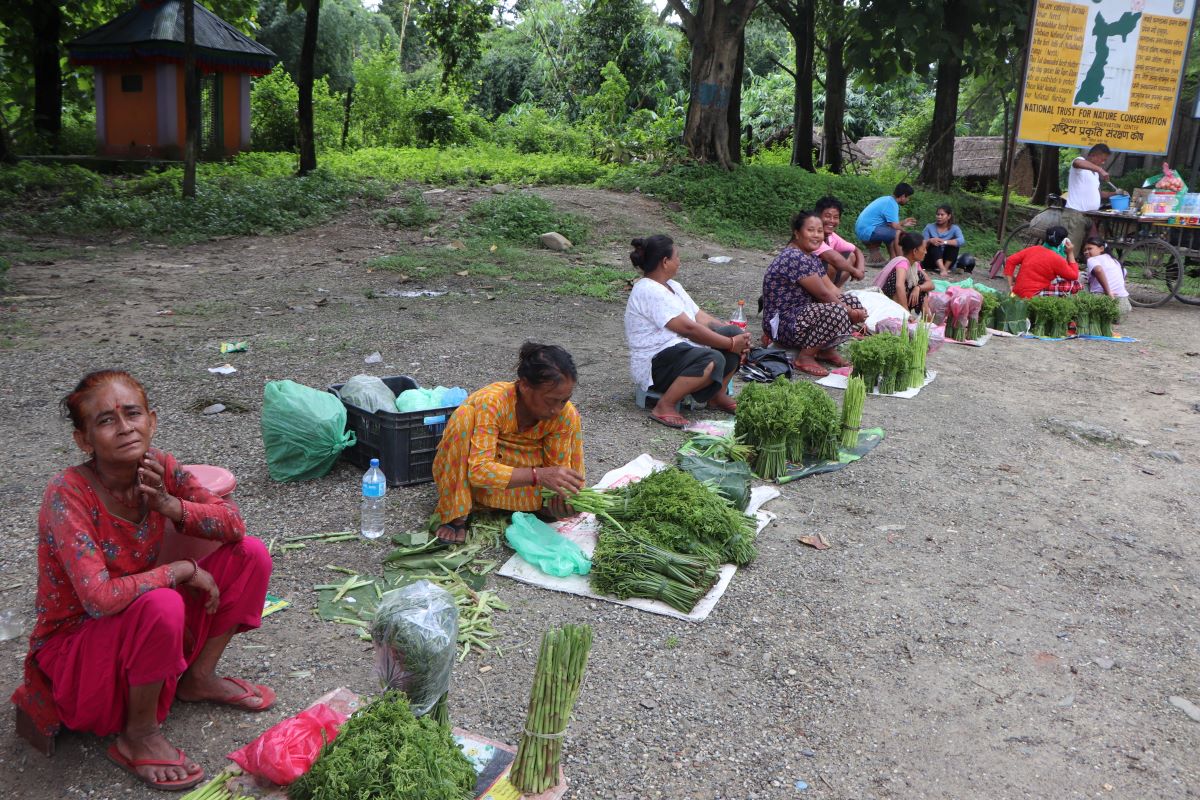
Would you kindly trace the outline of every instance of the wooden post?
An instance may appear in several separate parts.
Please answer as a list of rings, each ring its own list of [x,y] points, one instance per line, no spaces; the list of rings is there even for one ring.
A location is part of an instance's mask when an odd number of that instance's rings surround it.
[[[196,167],[198,144],[199,112],[199,91],[195,59],[194,18],[194,0],[184,0],[184,28],[185,42],[184,55],[185,89],[184,93],[185,113],[185,145],[184,170],[182,193],[184,197],[196,197]]]

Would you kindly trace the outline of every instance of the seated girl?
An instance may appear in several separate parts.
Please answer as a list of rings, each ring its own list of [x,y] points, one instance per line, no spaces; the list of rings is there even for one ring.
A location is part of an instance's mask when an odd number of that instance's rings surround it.
[[[966,242],[961,230],[955,222],[953,212],[949,205],[940,205],[937,210],[934,222],[927,225],[922,233],[928,248],[921,264],[927,273],[932,273],[935,269],[940,277],[946,277],[955,266],[960,250]]]
[[[817,250],[815,254],[827,264],[829,277],[835,286],[842,287],[851,279],[860,280],[865,276],[865,257],[862,251],[854,245],[841,237],[836,233],[844,208],[839,199],[832,196],[826,196],[817,201],[815,211],[821,218],[825,235],[823,244]]]
[[[749,345],[749,334],[737,326],[724,323],[701,310],[675,278],[680,268],[679,256],[671,238],[661,234],[633,240],[630,261],[643,272],[644,277],[635,283],[628,299],[625,317],[625,331],[630,353],[630,372],[639,388],[662,394],[650,415],[653,420],[670,428],[682,428],[688,423],[678,412],[678,405],[687,395],[730,413],[736,411],[736,402],[728,395],[728,385]]]
[[[124,371],[101,371],[88,374],[63,401],[75,442],[88,459],[57,474],[47,486],[38,521],[37,620],[26,659],[24,684],[12,695],[18,710],[18,731],[45,750],[61,727],[98,736],[117,735],[105,754],[109,759],[155,789],[182,790],[204,781],[203,769],[171,744],[159,729],[174,701],[215,703],[246,711],[266,711],[276,702],[273,690],[238,678],[217,676],[217,664],[234,634],[259,627],[272,561],[260,540],[245,536],[245,525],[235,504],[208,491],[169,454],[150,446],[158,423],[141,384]],[[168,524],[181,534],[221,544],[200,561],[185,559],[155,566]]]
[[[1066,227],[1054,226],[1046,231],[1044,243],[1025,248],[1008,257],[1005,263],[1004,274],[1012,294],[1025,299],[1038,295],[1047,296],[1063,296],[1077,293],[1080,289],[1078,267],[1075,261],[1073,245],[1068,236]]]
[[[922,268],[921,264],[926,255],[926,239],[914,233],[905,233],[900,236],[900,246],[903,254],[887,263],[875,280],[875,284],[887,296],[911,312],[919,314],[929,293],[935,288],[932,281]]]
[[[441,540],[453,543],[466,541],[466,519],[475,506],[513,511],[541,512],[546,505],[552,515],[560,517],[574,513],[564,499],[583,487],[583,446],[579,413],[570,401],[578,375],[571,355],[561,347],[527,342],[520,349],[516,381],[496,382],[473,393],[450,416],[433,462],[433,474],[439,496],[435,513],[440,523],[436,535]],[[540,493],[543,487],[558,493],[547,502]]]
[[[1117,302],[1122,319],[1132,311],[1125,282],[1125,272],[1121,264],[1115,259],[1108,244],[1100,236],[1087,239],[1083,247],[1083,254],[1087,260],[1086,265],[1088,280],[1088,288],[1091,293],[1104,294],[1114,298]]]
[[[764,340],[769,339],[781,347],[800,350],[792,366],[806,374],[824,378],[830,371],[817,362],[822,361],[837,367],[847,366],[847,362],[838,354],[836,347],[851,336],[854,325],[866,321],[867,312],[855,296],[841,293],[829,278],[826,266],[815,253],[824,242],[825,232],[821,217],[814,212],[801,211],[792,221],[792,238],[768,268],[763,281],[763,324]]]

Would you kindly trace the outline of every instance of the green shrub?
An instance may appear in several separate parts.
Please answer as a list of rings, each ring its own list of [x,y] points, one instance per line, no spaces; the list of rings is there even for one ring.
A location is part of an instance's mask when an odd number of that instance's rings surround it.
[[[374,220],[379,224],[395,224],[404,228],[414,228],[423,226],[440,218],[440,213],[429,206],[420,191],[414,189],[403,192],[397,199],[395,205],[374,213]]]
[[[499,117],[492,127],[494,141],[523,154],[536,153],[561,153],[580,154],[586,152],[588,143],[587,136],[562,119],[552,116],[544,109],[529,105],[517,105]]]
[[[11,201],[28,194],[60,194],[67,201],[96,194],[103,190],[103,180],[98,174],[77,165],[46,165],[23,161],[11,166],[0,164],[0,199]]]
[[[525,244],[536,244],[540,235],[555,230],[577,245],[585,241],[588,233],[585,221],[574,215],[559,212],[546,200],[531,193],[518,191],[504,194],[476,202],[470,209],[469,217],[479,222],[481,229],[485,232],[509,241]]]
[[[472,146],[445,148],[366,148],[351,152],[328,153],[323,156],[320,163],[336,174],[348,178],[357,179],[369,176],[396,183],[412,181],[437,185],[505,183],[542,185],[565,184],[589,184],[612,171],[611,167],[602,165],[592,158],[580,155],[545,153],[522,154],[510,149],[489,144],[477,144]]]
[[[298,146],[298,88],[280,62],[269,75],[254,79],[251,92],[252,143],[256,150],[277,151],[296,151]],[[344,115],[344,97],[330,90],[327,78],[321,77],[314,82],[313,93],[314,139],[319,150],[340,147]]]

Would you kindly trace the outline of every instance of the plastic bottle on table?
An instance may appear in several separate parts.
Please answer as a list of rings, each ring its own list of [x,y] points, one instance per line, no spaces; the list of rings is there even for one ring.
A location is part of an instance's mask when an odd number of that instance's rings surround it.
[[[379,460],[373,458],[370,462],[370,467],[362,477],[361,533],[366,538],[375,540],[384,534],[386,501],[386,478],[379,465]]]
[[[739,300],[736,308],[729,320],[730,324],[735,325],[744,330],[747,328],[747,320],[745,312],[745,300]]]

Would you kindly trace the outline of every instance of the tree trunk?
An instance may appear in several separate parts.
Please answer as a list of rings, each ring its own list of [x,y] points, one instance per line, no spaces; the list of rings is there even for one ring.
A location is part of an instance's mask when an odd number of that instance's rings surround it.
[[[943,23],[957,43],[957,48],[948,50],[938,61],[934,112],[925,159],[918,181],[943,192],[949,190],[953,180],[955,129],[957,123],[959,93],[962,74],[962,48],[970,34],[969,26],[964,27],[963,22],[971,17],[961,0],[949,0],[943,4]]]
[[[690,96],[684,135],[684,142],[692,158],[701,162],[716,163],[729,170],[740,158],[736,135],[741,122],[735,122],[731,133],[730,117],[740,110],[740,89],[739,54],[742,47],[744,29],[748,16],[756,7],[758,0],[702,0],[693,13],[679,0],[672,0],[671,5],[684,20],[684,30],[691,45],[690,76]]]
[[[813,29],[815,17],[815,3],[811,0],[805,0],[799,10],[799,30],[792,30],[795,52],[795,75],[793,121],[793,146],[791,164],[815,173],[812,155],[813,145],[813,76],[814,50]]]
[[[1046,204],[1050,194],[1062,195],[1059,176],[1059,150],[1057,146],[1044,145],[1038,147],[1037,174],[1036,184],[1031,202],[1036,206],[1041,206]]]
[[[731,93],[727,116],[730,140],[729,148],[732,160],[736,163],[741,163],[741,141],[742,137],[741,118],[741,96],[742,78],[744,72],[745,41],[743,32],[738,35],[738,51],[735,68],[735,78],[731,89]],[[746,137],[748,141],[752,139],[752,135],[748,132]]]
[[[34,38],[32,60],[35,84],[33,121],[36,132],[56,138],[61,131],[62,105],[62,81],[59,44],[61,34],[62,14],[58,3],[47,0],[40,0],[31,3],[30,20]]]
[[[298,95],[299,153],[300,157],[299,174],[303,176],[315,169],[317,165],[315,150],[313,108],[314,65],[319,18],[319,0],[304,0],[305,22],[298,73]]]
[[[844,159],[843,148],[847,76],[844,59],[844,39],[837,28],[831,30],[827,39],[825,89],[826,93],[823,128],[825,160],[824,164],[832,173],[841,174],[844,168]],[[829,0],[837,15],[836,19],[841,23],[843,0]]]
[[[183,196],[189,198],[196,197],[196,165],[198,153],[199,120],[200,114],[198,76],[195,59],[194,18],[194,0],[184,0],[184,35],[185,39],[184,60],[185,90],[184,94],[185,112],[185,131],[184,172],[182,188]]]
[[[352,82],[347,89],[344,105],[344,117],[341,138],[341,149],[346,149],[351,120],[352,100],[354,85]]]

